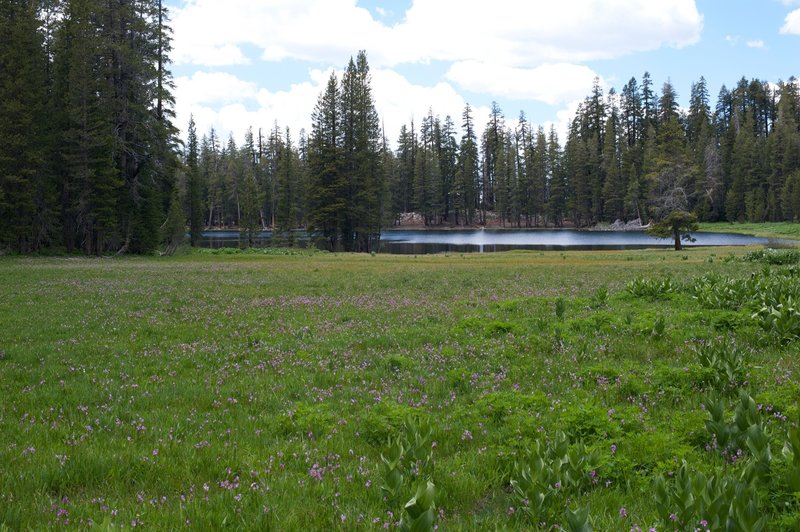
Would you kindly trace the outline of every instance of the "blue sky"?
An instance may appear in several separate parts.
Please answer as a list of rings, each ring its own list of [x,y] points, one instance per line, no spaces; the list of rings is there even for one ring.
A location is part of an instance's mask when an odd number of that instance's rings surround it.
[[[573,0],[545,1],[399,0],[169,0],[174,36],[172,56],[178,126],[184,130],[192,113],[201,135],[213,127],[225,138],[231,132],[239,142],[248,126],[268,130],[274,126],[310,129],[310,114],[332,70],[339,72],[360,49],[366,49],[372,71],[374,95],[390,141],[396,140],[400,125],[420,121],[430,108],[439,116],[451,115],[458,125],[465,102],[473,106],[476,123],[484,126],[492,100],[498,102],[511,126],[523,110],[531,123],[564,131],[578,103],[588,94],[596,75],[604,89],[620,88],[634,75],[640,82],[643,72],[649,71],[657,89],[669,78],[685,105],[692,82],[705,76],[713,103],[722,84],[733,86],[742,76],[774,82],[800,73],[800,0]]]

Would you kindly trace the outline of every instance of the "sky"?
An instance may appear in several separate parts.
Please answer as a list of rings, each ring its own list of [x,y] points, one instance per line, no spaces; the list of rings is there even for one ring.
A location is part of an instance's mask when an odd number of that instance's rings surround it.
[[[175,83],[176,124],[184,133],[192,115],[200,137],[213,127],[223,139],[230,134],[240,143],[248,127],[266,132],[276,126],[290,129],[295,140],[300,129],[311,130],[311,113],[332,72],[340,73],[360,49],[368,54],[374,99],[388,139],[394,145],[402,125],[418,124],[430,109],[442,118],[449,114],[459,126],[464,106],[469,103],[480,132],[486,124],[492,102],[497,103],[512,126],[522,111],[533,126],[555,126],[562,138],[578,104],[588,95],[596,77],[605,93],[612,87],[619,91],[632,76],[639,81],[647,70],[658,90],[668,79],[678,92],[680,102],[687,106],[691,84],[705,76],[713,104],[722,85],[733,86],[744,76],[774,83],[800,74],[800,0],[224,0],[167,0],[173,32],[172,71]]]

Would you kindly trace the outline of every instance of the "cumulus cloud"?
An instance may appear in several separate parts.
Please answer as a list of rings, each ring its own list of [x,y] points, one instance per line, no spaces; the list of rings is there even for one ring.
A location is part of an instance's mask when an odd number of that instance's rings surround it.
[[[227,66],[244,65],[281,75],[281,60],[307,62],[309,67],[341,67],[360,49],[368,50],[373,76],[373,87],[379,111],[384,118],[388,138],[394,139],[401,124],[423,117],[430,106],[440,116],[451,115],[458,125],[465,101],[456,89],[521,100],[534,100],[570,108],[588,92],[596,73],[580,63],[666,47],[683,47],[698,42],[704,21],[693,0],[561,0],[549,3],[508,0],[412,0],[400,23],[390,25],[383,23],[386,13],[377,8],[375,17],[354,0],[174,0],[182,3],[173,10],[172,23],[174,34],[172,58],[178,69],[220,70]],[[313,70],[305,80],[277,92],[230,74],[202,72],[176,78],[177,126],[184,127],[193,112],[200,132],[212,127],[240,135],[249,125],[267,127],[274,123],[308,129],[313,108],[331,70]],[[428,64],[441,61],[447,73],[443,79],[416,86],[393,69],[401,65]],[[489,109],[477,108],[473,117],[481,124]],[[247,73],[253,80],[263,74]]]
[[[378,112],[381,116],[388,139],[392,140],[396,139],[401,127],[414,121],[416,128],[431,109],[443,119],[449,115],[458,129],[460,129],[461,117],[467,102],[449,83],[440,82],[431,87],[411,83],[407,78],[390,69],[379,69],[372,73],[373,81],[372,86]],[[472,119],[481,125],[489,114],[489,107],[473,106]]]
[[[226,58],[234,64],[242,61],[241,46],[250,45],[260,49],[264,58],[275,61],[287,58],[318,61],[331,60],[337,64],[359,49],[368,49],[374,63],[381,66],[437,60],[448,61],[476,60],[497,62],[509,66],[536,66],[544,62],[561,62],[603,59],[666,46],[681,47],[698,42],[704,21],[693,0],[628,0],[564,0],[545,4],[538,2],[521,3],[516,0],[473,1],[467,0],[415,0],[400,24],[389,27],[378,21],[354,0],[208,0],[186,0],[183,6],[175,10],[172,23],[175,33],[173,58],[176,63],[206,64],[211,52],[219,63]]]
[[[176,78],[176,125],[185,128],[190,116],[194,116],[199,136],[205,134],[213,127],[224,140],[231,132],[239,143],[248,127],[271,129],[276,123],[283,129],[289,126],[296,141],[300,128],[310,132],[312,111],[333,70],[309,70],[308,80],[291,85],[286,91],[271,91],[227,73],[211,73],[199,72],[192,76]],[[430,109],[442,118],[450,114],[458,130],[466,102],[449,83],[440,82],[431,87],[412,83],[405,77],[390,69],[374,69],[372,73],[373,96],[388,139],[392,142],[396,139],[402,125],[410,125],[413,120],[417,128]],[[473,106],[473,118],[477,124],[483,124],[489,114],[489,107]],[[341,78],[341,72],[336,72],[337,78]]]
[[[212,73],[198,72],[190,77],[179,77],[175,79],[176,113],[176,126],[185,128],[190,116],[194,116],[199,134],[207,133],[212,127],[224,137],[231,133],[239,140],[248,127],[271,128],[276,122],[281,128],[292,127],[295,137],[301,128],[310,130],[311,113],[319,95],[323,90],[331,71],[315,70],[309,71],[309,80],[291,85],[287,91],[270,91],[253,82],[242,80],[230,73]]]
[[[215,103],[228,103],[254,97],[258,88],[255,83],[241,80],[232,74],[221,72],[210,73],[202,71],[197,71],[190,77],[183,76],[175,79],[176,88],[175,93],[178,100],[185,101],[190,104]]]
[[[780,32],[782,34],[789,34],[800,35],[800,8],[791,12],[786,16],[784,25],[781,27]]]
[[[624,2],[612,0],[563,0],[547,3],[511,0],[477,1],[453,0],[416,0],[407,13],[405,22],[393,29],[406,46],[398,50],[397,60],[411,61],[420,59],[493,61],[509,66],[535,66],[544,62],[583,61],[616,57],[634,52],[652,50],[664,46],[682,47],[698,42],[704,21],[693,0],[632,0]]]
[[[765,44],[763,40],[757,39],[759,40],[749,40],[746,42],[746,46],[750,48],[753,48],[760,49],[765,47]]]
[[[555,64],[546,64],[533,68],[516,68],[490,63],[474,61],[461,61],[453,64],[445,76],[466,90],[522,100],[535,100],[550,104],[560,104],[585,95],[591,88],[597,74],[587,66],[563,63]]]
[[[217,64],[239,64],[243,58],[232,52],[245,46],[254,46],[266,60],[277,61],[287,58],[340,63],[342,59],[360,49],[377,47],[386,28],[374,20],[368,11],[357,6],[355,0],[227,0],[223,2],[216,0],[185,0],[182,6],[173,10],[172,25],[174,32],[173,61],[177,64],[209,65],[209,51],[226,50],[230,55],[217,52]],[[231,62],[223,63],[225,56]]]

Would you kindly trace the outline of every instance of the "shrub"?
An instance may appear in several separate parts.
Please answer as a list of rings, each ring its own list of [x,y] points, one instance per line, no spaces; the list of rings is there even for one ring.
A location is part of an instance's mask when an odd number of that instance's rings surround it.
[[[759,309],[752,317],[757,321],[761,328],[773,338],[777,339],[784,344],[800,338],[800,306],[794,297],[789,296],[781,299],[777,304],[766,304]]]
[[[665,277],[660,279],[652,278],[645,278],[637,277],[627,283],[626,288],[627,292],[634,296],[647,298],[652,300],[662,298],[667,295],[678,291],[679,287],[671,278]]]
[[[784,265],[800,263],[800,250],[794,249],[776,249],[766,248],[768,249],[754,251],[747,253],[743,258],[744,261],[751,262],[758,262],[773,265]]]

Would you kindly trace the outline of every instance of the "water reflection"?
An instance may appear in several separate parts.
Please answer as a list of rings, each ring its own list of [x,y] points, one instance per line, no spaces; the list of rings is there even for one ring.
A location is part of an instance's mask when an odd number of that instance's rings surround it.
[[[388,253],[407,254],[418,254],[448,252],[490,252],[520,249],[560,251],[567,250],[610,250],[641,249],[657,247],[669,248],[675,244],[671,239],[659,239],[642,232],[554,230],[535,230],[442,230],[420,231],[390,230],[383,232],[381,236],[381,250]],[[684,242],[685,246],[730,246],[768,244],[768,239],[746,235],[715,233],[694,233],[695,242]]]
[[[642,232],[555,230],[532,229],[528,230],[502,230],[481,229],[477,230],[386,230],[381,233],[380,252],[394,254],[421,254],[450,252],[454,253],[507,251],[520,249],[557,251],[570,250],[611,250],[640,249],[657,247],[668,248],[673,246],[672,239],[659,239]],[[694,233],[695,242],[684,242],[684,246],[735,246],[768,244],[768,239],[748,235],[721,233]],[[243,240],[238,231],[205,231],[199,245],[212,248],[229,247],[241,247]],[[262,231],[256,234],[255,245],[260,247],[272,245],[272,231]],[[307,233],[299,231],[294,233],[295,246],[305,247],[310,243]]]

